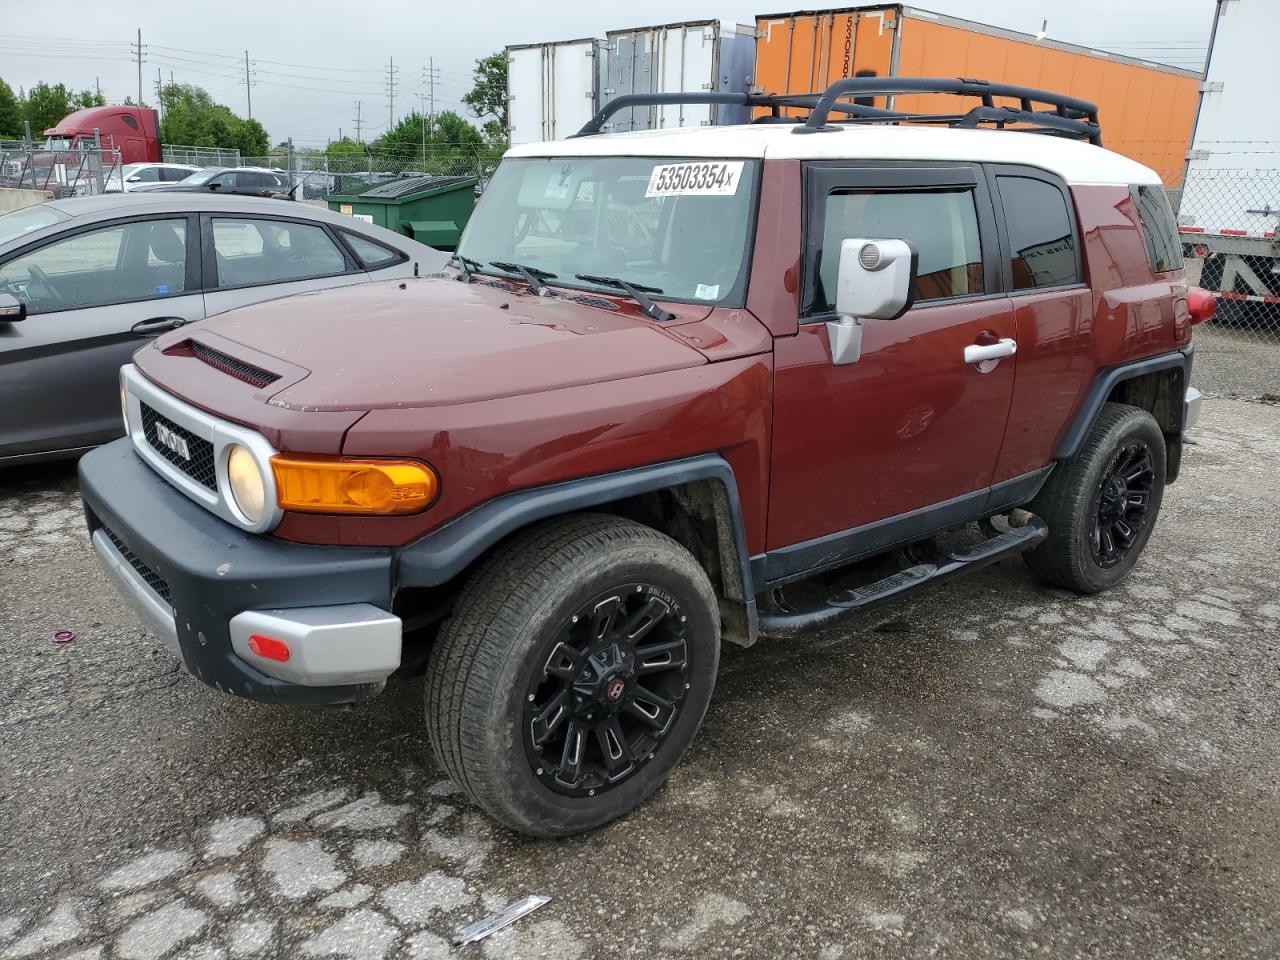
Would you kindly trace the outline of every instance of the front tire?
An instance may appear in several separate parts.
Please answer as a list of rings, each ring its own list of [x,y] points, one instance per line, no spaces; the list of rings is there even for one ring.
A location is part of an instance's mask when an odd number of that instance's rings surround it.
[[[447,773],[481,809],[508,827],[535,836],[560,836],[596,828],[634,809],[661,785],[694,736],[709,703],[718,665],[720,624],[716,597],[705,572],[687,550],[657,530],[610,515],[579,515],[542,524],[502,545],[470,578],[430,654],[426,680],[428,730],[435,753]]]
[[[1166,440],[1152,415],[1146,410],[1123,404],[1107,403],[1076,456],[1057,467],[1028,509],[1046,521],[1050,535],[1042,545],[1022,555],[1029,569],[1042,581],[1081,593],[1093,594],[1114,586],[1128,577],[1151,536],[1162,502],[1166,473]]]

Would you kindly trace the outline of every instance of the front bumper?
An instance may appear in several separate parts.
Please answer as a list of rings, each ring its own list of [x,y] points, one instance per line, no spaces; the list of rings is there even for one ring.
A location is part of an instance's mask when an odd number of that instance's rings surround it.
[[[401,621],[391,613],[392,557],[388,548],[302,546],[243,531],[216,517],[167,483],[139,458],[127,438],[97,449],[80,460],[80,485],[93,546],[110,578],[151,630],[159,636],[194,676],[222,691],[257,700],[298,704],[351,703],[376,695],[400,662]],[[284,663],[256,655],[249,642],[254,634],[264,634],[289,644],[290,658]]]

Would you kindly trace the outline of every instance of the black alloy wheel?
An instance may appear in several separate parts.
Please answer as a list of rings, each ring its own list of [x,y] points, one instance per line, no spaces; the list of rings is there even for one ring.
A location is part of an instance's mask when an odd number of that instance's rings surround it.
[[[685,676],[691,665],[686,632],[687,619],[676,600],[651,584],[635,583],[602,592],[576,610],[547,643],[540,670],[529,680],[523,724],[526,754],[535,776],[552,791],[571,797],[595,796],[616,787],[647,765],[676,722],[688,684]]]
[[[1122,562],[1137,541],[1146,523],[1156,476],[1151,450],[1141,440],[1116,450],[1109,467],[1104,473],[1094,511],[1090,548],[1094,559],[1102,568],[1110,568]]]

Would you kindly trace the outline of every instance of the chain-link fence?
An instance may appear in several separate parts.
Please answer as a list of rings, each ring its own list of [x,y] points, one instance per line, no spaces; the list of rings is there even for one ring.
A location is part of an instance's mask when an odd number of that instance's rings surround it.
[[[1280,246],[1277,242],[1277,226],[1280,219],[1280,170],[1198,169],[1194,161],[1187,173],[1176,203],[1188,282],[1214,292],[1218,298],[1214,319],[1197,331],[1196,380],[1203,391],[1228,396],[1280,399]]]
[[[164,144],[162,148],[162,157],[165,162],[203,167],[213,166],[236,167],[241,165],[241,156],[238,149]]]
[[[0,142],[0,187],[47,191],[57,198],[99,194],[110,188],[113,178],[118,183],[120,176],[119,152],[93,146],[69,150],[47,150],[17,142]]]
[[[436,148],[429,144],[426,149],[404,154],[368,150],[364,153],[336,156],[298,151],[243,158],[242,164],[291,173],[299,199],[320,200],[330,194],[357,194],[376,184],[406,176],[475,176],[483,185],[496,167],[501,155],[499,151],[464,147]]]

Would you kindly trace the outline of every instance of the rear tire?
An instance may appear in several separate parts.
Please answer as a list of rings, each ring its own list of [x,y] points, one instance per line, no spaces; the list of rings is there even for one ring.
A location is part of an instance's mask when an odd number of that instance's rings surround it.
[[[561,836],[596,828],[634,809],[660,786],[695,735],[710,700],[718,664],[720,625],[717,601],[705,571],[685,548],[657,530],[610,515],[578,515],[541,524],[498,548],[469,579],[431,652],[426,675],[426,713],[431,743],[444,770],[483,811],[511,829],[534,836]]]
[[[1129,575],[1151,536],[1162,501],[1166,475],[1166,440],[1152,415],[1144,409],[1116,403],[1106,404],[1076,456],[1058,466],[1028,508],[1047,523],[1050,535],[1042,545],[1023,555],[1025,563],[1036,577],[1050,584],[1090,595],[1116,585]]]

